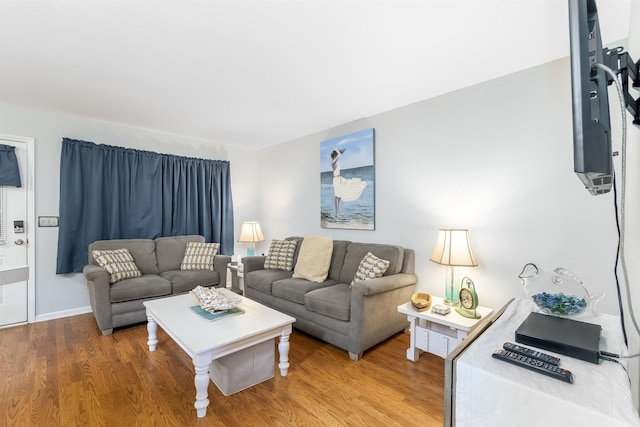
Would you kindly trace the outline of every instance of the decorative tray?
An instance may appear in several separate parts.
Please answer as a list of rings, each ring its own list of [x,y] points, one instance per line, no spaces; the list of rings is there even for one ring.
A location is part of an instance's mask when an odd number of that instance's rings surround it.
[[[244,313],[244,310],[238,307],[223,311],[219,311],[213,312],[203,309],[199,306],[195,305],[195,306],[190,307],[194,312],[201,316],[205,319],[211,321],[220,320],[218,319],[226,318],[238,314]]]

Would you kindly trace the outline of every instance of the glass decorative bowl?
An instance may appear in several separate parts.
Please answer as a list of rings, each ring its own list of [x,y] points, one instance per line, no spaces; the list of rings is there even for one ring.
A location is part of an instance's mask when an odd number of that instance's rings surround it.
[[[547,314],[564,317],[571,317],[576,316],[584,312],[589,308],[594,312],[597,301],[605,295],[599,294],[591,298],[584,284],[578,277],[565,268],[557,268],[551,273],[540,270],[535,264],[527,263],[519,276],[527,294],[537,306],[540,312]]]

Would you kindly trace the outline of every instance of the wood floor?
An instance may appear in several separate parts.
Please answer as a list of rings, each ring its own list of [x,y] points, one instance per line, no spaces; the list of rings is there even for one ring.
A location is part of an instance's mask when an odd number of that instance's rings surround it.
[[[208,390],[210,402],[206,417],[198,420],[193,404],[195,399],[194,368],[190,359],[159,327],[157,351],[150,353],[146,344],[147,332],[144,324],[116,330],[112,336],[101,337],[91,313],[51,321],[0,329],[0,426],[316,426],[441,426],[443,422],[444,360],[426,353],[415,363],[405,359],[410,335],[401,333],[366,352],[360,361],[352,362],[346,352],[295,330],[291,337],[290,366],[288,377],[280,377],[277,369],[274,378],[226,398],[211,381]]]

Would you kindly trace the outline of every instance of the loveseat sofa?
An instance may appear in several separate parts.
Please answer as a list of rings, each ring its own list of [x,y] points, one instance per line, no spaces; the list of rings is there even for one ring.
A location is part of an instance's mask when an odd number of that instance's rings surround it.
[[[362,357],[364,351],[406,328],[407,324],[406,317],[397,311],[397,306],[410,300],[417,283],[415,272],[415,254],[413,250],[386,244],[360,243],[333,239],[327,278],[319,283],[295,276],[304,237],[289,237],[283,241],[293,240],[297,242],[293,254],[292,269],[288,270],[284,263],[270,263],[267,257],[271,256],[271,252],[266,256],[243,257],[245,296],[296,318],[294,327],[349,352],[350,359],[357,361]],[[356,274],[368,253],[390,263],[382,277],[354,281]],[[272,267],[265,269],[265,262]]]
[[[97,241],[89,245],[88,250],[89,264],[84,267],[83,272],[90,295],[91,307],[99,328],[103,335],[111,335],[114,328],[145,321],[147,317],[143,302],[149,300],[187,292],[199,285],[220,287],[226,285],[227,264],[232,260],[230,256],[214,254],[211,250],[213,244],[205,244],[203,236],[190,235],[184,236],[161,237],[154,239],[122,239]],[[133,259],[134,265],[130,267],[140,272],[132,274],[123,268],[112,274],[100,265],[93,255],[102,256],[106,254],[120,258],[120,249],[126,249]],[[200,255],[187,259],[187,247],[193,248],[197,247],[189,242],[200,244],[198,251],[209,250],[204,256]],[[195,261],[189,264],[184,261]]]

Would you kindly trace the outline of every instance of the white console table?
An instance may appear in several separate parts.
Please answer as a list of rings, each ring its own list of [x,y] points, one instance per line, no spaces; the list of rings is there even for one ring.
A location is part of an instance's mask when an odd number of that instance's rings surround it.
[[[460,426],[501,426],[512,425],[537,427],[542,425],[550,427],[581,426],[640,426],[640,419],[634,405],[628,376],[624,368],[628,363],[622,358],[620,364],[606,361],[596,364],[544,350],[561,358],[560,367],[573,371],[574,383],[570,384],[491,358],[493,351],[501,348],[506,341],[515,343],[515,331],[530,313],[536,309],[532,301],[518,299],[510,303],[499,317],[480,334],[481,328],[466,340],[464,349],[459,348],[447,358],[445,366],[452,360],[452,372],[445,376],[452,378],[451,396],[445,396],[445,408],[450,398],[452,409],[445,413],[445,425]],[[585,313],[575,318],[575,320],[602,325],[600,350],[620,354],[625,351],[619,317],[610,315]]]
[[[444,358],[484,319],[494,311],[490,308],[478,306],[477,311],[482,317],[478,319],[473,319],[462,316],[455,311],[455,307],[451,307],[451,312],[446,315],[432,313],[432,309],[420,312],[413,308],[410,301],[397,307],[398,311],[406,315],[410,324],[410,347],[407,351],[407,359],[416,362],[423,351],[432,353]],[[443,304],[443,298],[432,296],[433,305]]]

